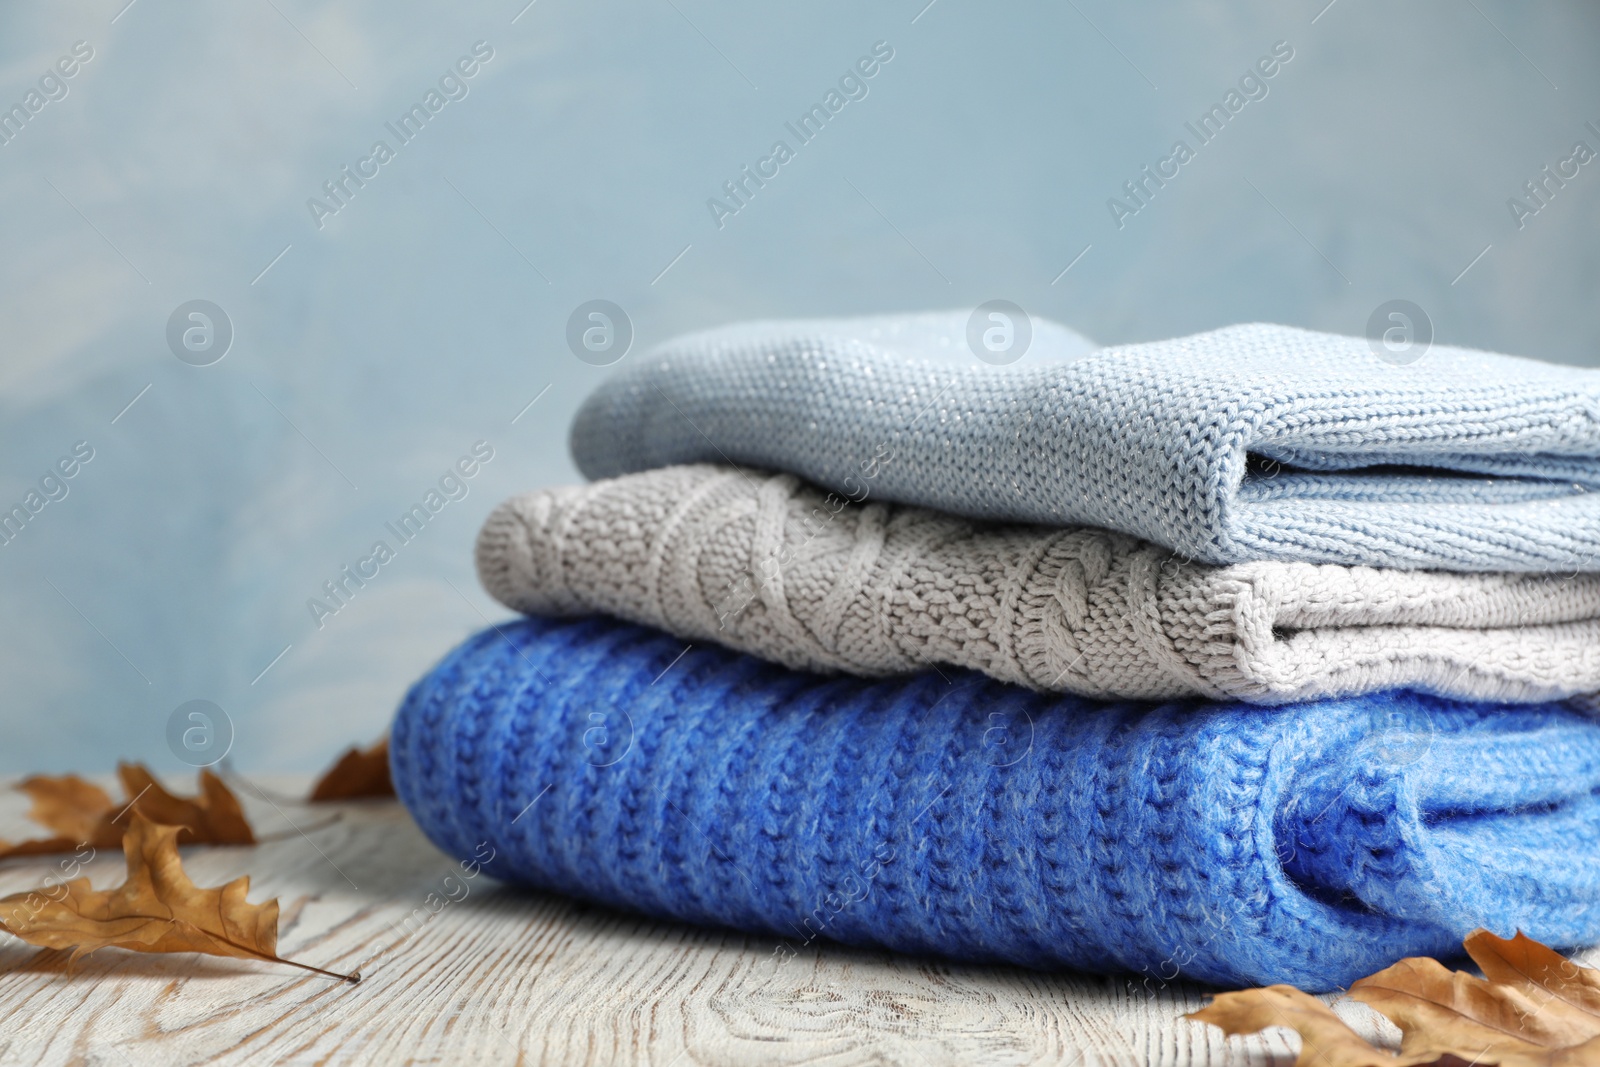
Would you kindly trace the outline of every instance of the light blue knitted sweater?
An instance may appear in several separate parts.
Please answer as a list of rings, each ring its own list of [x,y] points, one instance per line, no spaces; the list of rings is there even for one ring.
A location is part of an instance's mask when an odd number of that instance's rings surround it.
[[[1405,367],[1383,362],[1361,340],[1270,325],[1244,325],[1162,342],[1105,348],[1070,361],[998,366],[952,359],[919,341],[872,340],[830,324],[741,324],[671,340],[607,381],[582,406],[571,432],[572,455],[585,475],[598,479],[681,462],[736,462],[793,472],[853,499],[885,499],[985,518],[1049,524],[1087,524],[1125,531],[1214,565],[1268,559],[1395,567],[1493,571],[1600,570],[1600,405],[1600,372],[1444,346]]]

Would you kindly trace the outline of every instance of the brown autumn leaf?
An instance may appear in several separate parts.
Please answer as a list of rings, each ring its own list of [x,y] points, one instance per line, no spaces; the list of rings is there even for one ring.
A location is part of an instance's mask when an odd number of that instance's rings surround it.
[[[388,738],[384,737],[365,750],[352,747],[315,783],[308,801],[319,802],[374,797],[392,797],[396,795],[390,775]]]
[[[28,794],[33,801],[28,816],[43,826],[56,831],[56,836],[17,842],[0,841],[0,858],[71,852],[90,841],[102,817],[114,807],[110,796],[97,786],[74,774],[59,776],[32,776],[17,785],[17,789]]]
[[[1480,1062],[1519,1067],[1524,1064],[1600,1064],[1600,1014],[1572,998],[1585,989],[1592,998],[1600,974],[1577,965],[1520,933],[1508,941],[1481,929],[1468,936],[1463,945],[1490,978],[1450,971],[1430,958],[1409,958],[1352,985],[1348,995],[1387,1016],[1402,1032],[1402,1052],[1450,1053]],[[1533,974],[1523,974],[1517,963],[1526,963]]]
[[[1553,950],[1519,932],[1509,941],[1497,937],[1485,930],[1477,930],[1465,940],[1464,947],[1490,981],[1523,988],[1536,996],[1552,995],[1593,1016],[1600,1017],[1600,971],[1579,966]]]
[[[209,844],[253,844],[255,837],[236,796],[224,782],[207,768],[201,768],[198,775],[201,793],[194,797],[180,797],[168,792],[142,764],[118,764],[118,774],[133,809],[155,822],[187,828],[193,837],[192,843]]]
[[[119,805],[102,789],[75,775],[31,777],[17,786],[34,801],[28,816],[54,833],[54,837],[17,842],[0,842],[0,858],[70,852],[85,844],[98,848],[117,848],[126,829],[128,811],[138,810],[154,821],[187,829],[192,837],[186,843],[211,844],[252,844],[256,840],[237,798],[223,781],[207,769],[199,771],[200,795],[185,798],[171,793],[142,764],[119,764],[118,773],[126,799]]]
[[[1426,1061],[1401,1058],[1373,1046],[1357,1034],[1320,999],[1287,985],[1274,985],[1262,988],[1217,994],[1208,1006],[1184,1017],[1218,1026],[1228,1036],[1252,1034],[1274,1026],[1290,1027],[1301,1035],[1302,1045],[1294,1067],[1405,1067]]]
[[[1387,1016],[1403,1033],[1399,1055],[1376,1048],[1357,1035],[1322,1002],[1289,986],[1278,986],[1217,995],[1211,1005],[1187,1017],[1217,1025],[1230,1035],[1252,1033],[1271,1026],[1286,1026],[1299,1032],[1303,1041],[1296,1067],[1407,1067],[1424,1064],[1496,1064],[1502,1067],[1590,1067],[1600,1064],[1600,971],[1581,967],[1520,933],[1508,941],[1480,928],[1467,937],[1463,945],[1487,978],[1449,970],[1432,958],[1411,957],[1351,985],[1348,995]]]
[[[0,859],[15,857],[71,852],[85,844],[95,844],[99,825],[114,812],[114,802],[104,790],[80,777],[70,774],[59,776],[33,775],[16,786],[33,800],[28,817],[55,832],[55,836],[18,842],[0,841]]]
[[[115,806],[111,796],[98,786],[76,775],[70,774],[61,776],[34,775],[16,787],[28,795],[33,803],[27,817],[54,831],[57,835],[80,842],[88,840],[104,815],[113,811]]]
[[[184,873],[176,841],[184,827],[158,825],[136,810],[121,841],[127,864],[126,883],[109,890],[94,890],[87,878],[74,879],[50,888],[14,894],[0,898],[0,928],[31,944],[53,949],[72,949],[71,961],[100,948],[115,947],[150,953],[195,952],[218,956],[278,962],[352,982],[359,981],[359,974],[343,975],[277,956],[278,902],[248,903],[249,878],[245,875],[217,888],[201,889]]]

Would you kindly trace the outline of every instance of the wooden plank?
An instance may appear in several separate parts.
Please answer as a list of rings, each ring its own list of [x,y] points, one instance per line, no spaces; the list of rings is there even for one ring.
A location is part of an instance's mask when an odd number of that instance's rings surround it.
[[[265,796],[239,789],[259,834],[277,838],[250,848],[186,848],[185,866],[200,885],[252,875],[251,899],[280,898],[280,954],[332,970],[360,970],[364,980],[355,986],[283,967],[194,956],[144,956],[108,949],[77,962],[0,937],[0,1062],[53,1064],[494,1064],[781,1065],[1165,1064],[1242,1065],[1293,1061],[1293,1039],[1280,1032],[1232,1041],[1178,1017],[1206,1002],[1196,986],[974,967],[816,942],[783,961],[770,938],[662,923],[471,877],[427,842],[396,803],[299,804],[305,779],[264,782]],[[0,865],[0,894],[40,886],[56,867],[48,858]],[[121,881],[121,854],[96,856],[86,870],[97,886]],[[4,837],[32,836],[18,803],[0,811]],[[1356,1004],[1340,1010],[1370,1033],[1387,1024]]]

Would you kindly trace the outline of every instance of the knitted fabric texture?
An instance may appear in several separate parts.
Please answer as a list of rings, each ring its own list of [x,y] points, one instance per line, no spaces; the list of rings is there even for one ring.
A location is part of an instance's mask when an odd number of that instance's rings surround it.
[[[1535,702],[1600,690],[1600,573],[1571,576],[1464,574],[1273,562],[1219,568],[1190,563],[1129,536],[1096,529],[985,525],[922,509],[870,502],[860,507],[787,476],[698,464],[667,468],[579,487],[527,492],[492,512],[476,543],[478,574],[489,593],[511,609],[534,615],[612,614],[693,640],[712,640],[795,668],[881,676],[941,663],[977,670],[1003,681],[1096,697],[1161,698],[1194,695],[1276,703],[1405,687],[1472,699]]]
[[[392,727],[391,766],[400,797],[434,843],[501,878],[651,915],[749,930],[775,967],[813,937],[962,959],[1245,984],[1288,982],[1310,990],[1334,989],[1406,955],[1458,953],[1461,937],[1479,925],[1565,947],[1600,939],[1600,723],[1564,705],[1487,706],[1400,693],[1290,706],[1108,704],[1037,693],[962,671],[949,682],[930,672],[889,682],[814,676],[628,624],[590,617],[574,621],[523,619],[469,638],[409,692]]]
[[[1363,340],[1269,325],[1242,325],[1169,341],[1104,348],[1067,363],[1001,366],[926,360],[922,351],[792,323],[754,323],[694,334],[664,345],[605,382],[582,406],[571,431],[572,455],[587,478],[604,478],[672,464],[723,461],[791,472],[851,497],[915,504],[984,519],[1111,527],[1211,564],[1277,560],[1475,571],[1600,570],[1600,427],[1600,372],[1439,345],[1410,366],[1380,361]]]

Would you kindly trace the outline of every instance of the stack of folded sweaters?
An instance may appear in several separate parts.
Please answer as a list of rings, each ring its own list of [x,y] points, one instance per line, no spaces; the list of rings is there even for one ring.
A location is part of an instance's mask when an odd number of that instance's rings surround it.
[[[964,314],[761,324],[698,333],[664,345],[607,381],[580,409],[570,441],[588,485],[531,492],[501,504],[479,534],[477,571],[492,596],[528,617],[471,637],[411,690],[394,723],[391,763],[401,797],[434,842],[504,878],[658,916],[761,932],[779,962],[818,937],[968,960],[1330,990],[1409,954],[1451,954],[1477,925],[1574,947],[1600,934],[1600,373],[1442,346],[1407,367],[1381,361],[1359,340],[1261,324],[1097,351],[1054,324],[1038,323],[1030,361],[998,367],[958,358]]]

